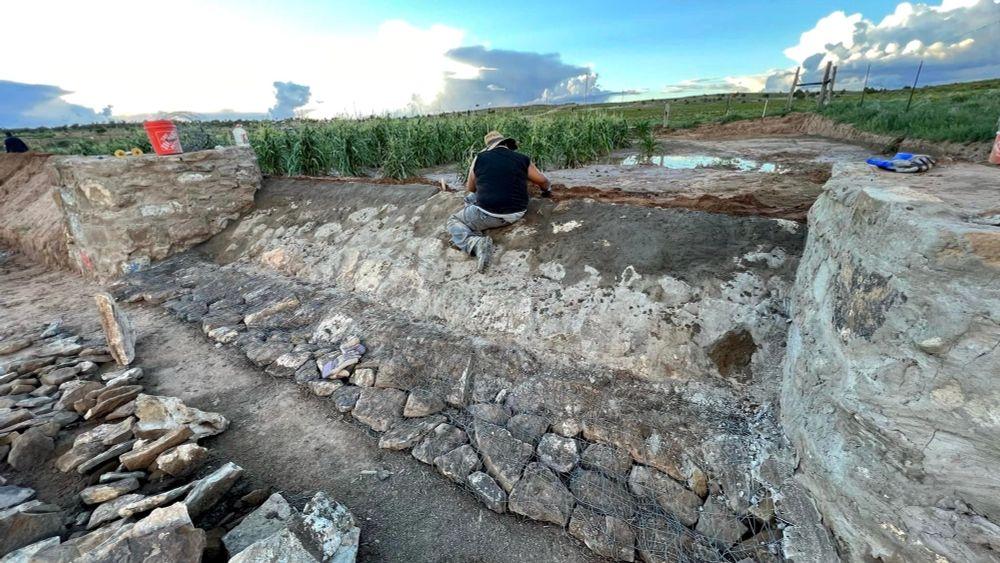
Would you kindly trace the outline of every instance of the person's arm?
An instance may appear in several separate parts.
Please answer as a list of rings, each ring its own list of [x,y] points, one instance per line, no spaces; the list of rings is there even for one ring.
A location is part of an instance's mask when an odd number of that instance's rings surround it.
[[[528,170],[528,180],[542,188],[542,196],[547,197],[551,195],[551,184],[547,177],[536,167],[534,163],[530,163]]]
[[[474,174],[475,157],[471,164],[468,172],[466,186],[468,192],[476,192],[475,173]]]

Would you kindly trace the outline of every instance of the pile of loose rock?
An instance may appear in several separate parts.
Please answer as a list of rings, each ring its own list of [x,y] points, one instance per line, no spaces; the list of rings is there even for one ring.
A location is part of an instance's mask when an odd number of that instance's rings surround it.
[[[53,498],[67,508],[35,499],[36,490],[7,484],[0,476],[0,562],[30,561],[150,561],[196,561],[202,558],[218,560],[227,552],[235,562],[274,562],[276,554],[293,561],[354,561],[359,543],[359,531],[347,509],[318,492],[301,512],[291,508],[281,495],[258,490],[237,499],[232,493],[244,470],[230,461],[199,478],[192,478],[209,463],[209,450],[198,441],[225,431],[229,422],[221,415],[189,407],[176,398],[143,394],[141,366],[107,371],[115,359],[129,365],[134,359],[133,333],[124,315],[107,296],[98,296],[107,340],[84,340],[54,323],[38,334],[2,335],[0,350],[0,460],[22,475],[57,470],[77,477],[79,503]],[[56,456],[57,444],[72,439],[72,447]],[[194,523],[215,524],[206,532]]]
[[[496,513],[508,512],[562,527],[599,555],[624,561],[664,562],[681,561],[780,561],[782,531],[770,497],[735,498],[697,468],[681,468],[654,437],[626,444],[587,439],[607,430],[584,432],[585,423],[568,419],[550,420],[548,414],[510,406],[505,388],[485,389],[465,373],[447,394],[424,388],[401,389],[385,383],[378,362],[364,359],[365,345],[358,336],[342,331],[317,338],[325,330],[319,321],[328,306],[305,289],[297,292],[269,280],[246,276],[235,270],[213,271],[211,278],[196,267],[151,272],[124,282],[117,291],[126,300],[159,304],[179,317],[200,324],[204,333],[219,345],[234,345],[269,375],[295,381],[378,434],[379,447],[406,452],[464,488]]]

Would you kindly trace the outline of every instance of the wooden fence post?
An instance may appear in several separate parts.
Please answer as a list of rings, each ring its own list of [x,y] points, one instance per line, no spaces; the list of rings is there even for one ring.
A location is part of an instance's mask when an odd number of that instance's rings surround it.
[[[863,107],[863,104],[867,88],[871,66],[870,62],[867,67],[861,97],[859,104],[859,107]]]
[[[670,114],[670,105],[668,102],[665,106],[663,118],[663,128],[668,128],[669,124]]]
[[[788,96],[785,109],[786,112],[790,111],[792,106],[794,95],[798,82],[801,67],[797,67],[795,73],[793,81]]]
[[[832,61],[828,61],[825,70],[821,85],[820,93],[819,93],[817,101],[817,108],[822,109],[826,95],[826,91],[829,81],[832,68]]]
[[[769,100],[769,98],[765,98],[765,102],[764,107],[762,114],[762,118],[763,120],[766,116],[767,109]]]

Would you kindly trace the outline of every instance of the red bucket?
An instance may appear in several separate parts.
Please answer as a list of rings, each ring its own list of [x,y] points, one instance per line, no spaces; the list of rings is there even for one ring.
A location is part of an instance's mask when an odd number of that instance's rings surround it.
[[[172,121],[166,120],[144,121],[144,127],[153,149],[157,155],[166,155],[179,154],[183,152],[176,128]]]

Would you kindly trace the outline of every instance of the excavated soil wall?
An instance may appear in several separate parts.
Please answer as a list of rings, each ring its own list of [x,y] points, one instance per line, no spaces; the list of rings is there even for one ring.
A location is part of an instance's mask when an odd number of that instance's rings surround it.
[[[54,180],[47,168],[50,159],[49,155],[30,153],[17,154],[0,154],[0,243],[9,248],[15,248],[33,260],[40,262],[52,267],[65,268],[69,267],[63,216],[52,194]]]
[[[783,427],[800,453],[799,478],[816,497],[827,524],[837,533],[847,560],[897,562],[996,561],[1000,539],[1000,480],[995,469],[1000,461],[1000,381],[1000,209],[995,168],[957,164],[918,175],[902,176],[873,171],[864,165],[840,165],[809,215],[810,231],[792,295],[792,320],[784,369],[782,401]]]

